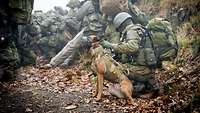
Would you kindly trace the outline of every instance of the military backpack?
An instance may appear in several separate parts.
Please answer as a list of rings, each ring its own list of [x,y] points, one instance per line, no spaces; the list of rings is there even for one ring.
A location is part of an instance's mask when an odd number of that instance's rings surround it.
[[[155,18],[151,20],[150,20],[146,28],[143,29],[145,29],[141,37],[142,37],[140,45],[140,48],[138,56],[137,63],[141,65],[156,66],[156,67],[160,66],[161,62],[163,61],[170,60],[176,57],[178,50],[178,46],[176,37],[173,33],[171,23],[166,20],[162,18]]]

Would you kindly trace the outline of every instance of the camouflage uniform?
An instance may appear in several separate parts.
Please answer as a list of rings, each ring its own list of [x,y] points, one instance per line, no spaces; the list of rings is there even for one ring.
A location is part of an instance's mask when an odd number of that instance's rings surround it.
[[[43,56],[48,59],[51,58],[57,54],[72,37],[77,33],[80,28],[79,22],[74,17],[70,17],[67,15],[62,15],[58,13],[56,9],[58,8],[59,10],[59,7],[55,8],[55,11],[51,10],[46,13],[44,13],[40,11],[36,11],[33,16],[34,17],[33,20],[34,28],[37,28],[39,33],[39,34],[37,37],[36,44],[38,49],[41,56]]]
[[[108,17],[108,24],[106,28],[105,33],[106,39],[110,42],[115,43],[119,43],[120,39],[119,40],[119,35],[120,35],[118,31],[117,33],[114,25],[112,21],[113,21],[111,17]]]
[[[116,15],[117,14],[121,12],[126,12],[130,14],[133,18],[133,22],[136,24],[140,24],[145,26],[146,25],[148,24],[148,20],[149,20],[147,16],[136,6],[133,4],[132,3],[130,0],[102,0],[102,1],[101,5],[105,5],[100,7],[102,7],[102,12],[109,16],[115,17]]]
[[[74,36],[80,31],[81,23],[82,22],[78,21],[76,17],[77,17],[77,14],[79,9],[81,5],[80,1],[78,0],[70,0],[67,5],[67,7],[71,8],[70,9],[66,17],[65,16],[66,27],[68,32],[73,36]]]
[[[124,11],[128,12],[131,16],[132,16],[135,24],[140,24],[144,26],[148,24],[148,20],[149,20],[147,16],[146,16],[144,12],[143,12],[133,4],[129,4],[128,8],[129,6],[129,9]]]
[[[67,66],[69,65],[68,63],[72,61],[75,55],[78,54],[75,52],[82,47],[81,44],[85,46],[86,45],[88,44],[87,38],[84,38],[87,40],[84,40],[83,36],[87,36],[86,37],[91,35],[95,35],[99,37],[104,33],[103,22],[99,20],[101,20],[101,16],[97,10],[96,6],[95,5],[94,1],[90,0],[88,0],[82,5],[78,11],[77,16],[77,20],[82,22],[82,28],[84,28],[84,35],[76,37],[76,40],[75,38],[69,42],[68,43],[55,57],[51,59],[50,64],[50,65],[55,66],[59,65],[65,61],[65,64],[63,65]]]
[[[66,43],[66,41],[64,35],[60,33],[57,34],[56,34],[49,36],[45,36],[38,40],[37,43],[41,53],[45,56],[44,57],[48,59],[54,57],[63,47]]]
[[[113,6],[109,5],[103,7],[103,6],[101,7],[106,9],[102,9],[102,12],[106,14],[107,16],[108,14],[108,18],[110,18],[112,20],[116,14],[123,11],[129,13],[133,18],[135,24],[140,24],[146,26],[148,22],[148,17],[132,3],[134,1],[129,0],[129,2],[124,3],[127,4],[126,7],[124,7],[120,8],[120,3],[117,2],[121,0],[110,0],[111,3],[107,3],[108,4],[113,4],[111,5]],[[108,41],[113,42],[111,43],[115,43],[119,42],[119,38],[118,37],[119,33],[117,33],[113,25],[113,23],[108,23],[108,25],[105,32]],[[109,1],[107,1],[105,0],[105,3]],[[102,0],[103,3],[104,0]],[[119,8],[116,8],[117,7]],[[107,11],[108,10],[110,11]]]
[[[138,65],[135,59],[137,59],[137,54],[139,49],[139,45],[141,40],[141,38],[138,34],[137,29],[140,27],[135,25],[134,25],[130,25],[126,27],[125,31],[122,32],[122,36],[121,39],[123,39],[123,42],[114,46],[113,47],[114,52],[120,55],[120,59],[118,55],[118,61],[122,62],[125,69],[128,69],[129,74],[128,77],[132,80],[137,81],[136,84],[137,82],[141,83],[141,82],[146,84],[148,88],[149,89],[153,89],[151,88],[155,86],[153,85],[156,85],[154,75],[154,70],[149,68],[148,66],[144,66]],[[149,86],[150,85],[151,85],[153,86]]]
[[[18,52],[17,47],[18,46],[19,47],[20,46],[18,43],[18,24],[25,24],[29,22],[32,9],[33,9],[33,0],[21,0],[17,1],[13,0],[1,0],[0,3],[0,39],[1,37],[0,44],[0,69],[1,73],[0,78],[3,76],[4,77],[12,77],[14,73],[14,72],[20,65],[19,66],[20,61]]]
[[[67,7],[71,8],[70,9],[68,13],[68,16],[71,17],[76,17],[78,9],[80,8],[80,4],[81,5],[79,0],[70,0],[67,5]]]
[[[61,9],[63,8],[59,6],[55,6],[54,8],[54,12],[57,16],[58,15],[64,16],[68,14],[68,11],[63,9]]]
[[[121,36],[120,40],[121,42],[116,44],[112,44],[112,43],[109,44],[112,49],[117,56],[118,57],[114,58],[117,62],[120,62],[120,67],[123,67],[123,70],[127,72],[126,75],[130,78],[128,79],[134,80],[135,84],[136,82],[135,86],[137,86],[137,84],[140,84],[143,88],[138,89],[134,89],[136,90],[136,93],[142,93],[144,90],[144,88],[150,91],[154,91],[157,86],[157,84],[155,80],[154,69],[144,65],[143,66],[138,64],[137,65],[138,54],[140,46],[141,38],[142,38],[141,35],[143,32],[138,31],[138,29],[142,30],[142,28],[138,25],[128,22],[129,23],[124,23],[121,25],[119,26],[123,28],[124,29],[120,30]],[[103,48],[104,46],[104,41],[102,44]],[[128,20],[124,20],[125,22]],[[132,16],[128,17],[131,18],[131,17]],[[131,20],[129,19],[128,19],[129,21]],[[127,12],[126,14],[128,14]],[[107,48],[109,48],[108,46]]]
[[[51,58],[57,54],[64,46],[67,42],[66,36],[65,38],[64,35],[64,31],[65,25],[64,21],[63,16],[61,16],[57,14],[50,12],[48,12],[45,16],[49,17],[41,23],[42,31],[42,36],[37,42],[38,48],[40,49],[41,53],[44,57],[48,59]]]

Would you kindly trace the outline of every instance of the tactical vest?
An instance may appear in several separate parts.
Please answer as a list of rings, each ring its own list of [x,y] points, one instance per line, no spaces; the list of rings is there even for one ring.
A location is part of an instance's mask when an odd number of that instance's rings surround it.
[[[139,65],[152,67],[152,68],[161,66],[161,62],[163,61],[170,60],[176,57],[178,51],[178,47],[176,38],[173,32],[172,31],[171,24],[167,21],[163,19],[158,18],[154,18],[156,19],[153,19],[148,23],[147,28],[143,27],[133,26],[131,29],[137,30],[138,35],[142,38],[141,39],[138,53],[136,54],[138,55],[133,54],[129,59],[133,59],[131,60],[134,61]],[[128,30],[126,29],[124,34],[126,35],[126,33]],[[122,36],[125,37],[127,36]]]

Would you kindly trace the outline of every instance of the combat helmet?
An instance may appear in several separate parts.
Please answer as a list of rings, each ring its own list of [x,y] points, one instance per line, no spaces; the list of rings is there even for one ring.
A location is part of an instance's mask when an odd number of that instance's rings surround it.
[[[122,24],[124,22],[128,19],[132,19],[132,16],[129,14],[125,12],[120,12],[122,13],[117,14],[114,19],[113,22],[116,29],[118,29]]]

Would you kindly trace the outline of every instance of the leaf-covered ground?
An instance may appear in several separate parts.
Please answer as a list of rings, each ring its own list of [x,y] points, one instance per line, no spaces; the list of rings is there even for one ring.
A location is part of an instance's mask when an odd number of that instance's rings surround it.
[[[6,82],[0,82],[0,112],[3,113],[69,113],[87,113],[92,112],[92,113],[123,112],[141,112],[145,113],[150,112],[160,113],[171,112],[183,112],[188,113],[190,112],[197,113],[200,111],[200,107],[198,103],[194,104],[190,103],[194,100],[194,96],[199,96],[200,86],[200,69],[196,66],[200,64],[199,63],[199,58],[191,59],[190,65],[176,67],[176,69],[172,70],[171,65],[166,65],[165,70],[161,70],[156,74],[160,84],[163,86],[164,93],[161,95],[153,99],[147,99],[135,98],[135,105],[131,105],[126,99],[119,99],[109,94],[106,87],[104,87],[104,96],[101,102],[96,102],[92,94],[94,92],[96,79],[90,70],[86,67],[89,63],[88,60],[83,60],[78,64],[67,69],[57,68],[50,69],[46,69],[38,68],[41,66],[31,66],[25,67],[17,77],[16,81]]]

